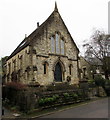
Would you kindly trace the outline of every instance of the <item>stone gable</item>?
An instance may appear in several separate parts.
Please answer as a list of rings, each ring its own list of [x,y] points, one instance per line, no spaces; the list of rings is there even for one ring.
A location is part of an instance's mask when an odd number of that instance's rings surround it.
[[[6,81],[14,81],[21,82],[27,84],[34,84],[38,83],[41,85],[46,85],[51,84],[55,82],[57,83],[62,82],[68,82],[68,77],[69,79],[69,84],[78,84],[79,80],[78,56],[79,51],[70,34],[65,24],[58,11],[57,6],[55,6],[55,9],[45,22],[43,23],[33,32],[21,43],[20,44],[10,56],[7,61],[7,76]]]

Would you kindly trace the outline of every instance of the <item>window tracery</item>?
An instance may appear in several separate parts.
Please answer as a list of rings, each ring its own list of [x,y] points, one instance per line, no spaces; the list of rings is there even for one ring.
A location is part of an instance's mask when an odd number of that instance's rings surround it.
[[[51,53],[52,53],[56,54],[54,53],[64,55],[65,53],[65,43],[63,38],[60,37],[62,36],[58,33],[55,33],[55,36],[51,36]]]

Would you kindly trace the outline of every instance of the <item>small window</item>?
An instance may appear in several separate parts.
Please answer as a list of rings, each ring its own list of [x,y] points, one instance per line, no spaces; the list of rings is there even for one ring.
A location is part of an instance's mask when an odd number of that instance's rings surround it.
[[[71,73],[72,65],[69,65],[69,73],[71,76]]]
[[[47,63],[45,61],[44,66],[44,74],[47,74]]]

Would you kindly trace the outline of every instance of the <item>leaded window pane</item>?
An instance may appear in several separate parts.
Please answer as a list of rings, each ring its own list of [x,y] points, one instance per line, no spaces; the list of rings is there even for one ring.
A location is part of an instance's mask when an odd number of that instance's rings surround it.
[[[55,41],[54,37],[51,37],[51,52],[54,53],[55,53]]]
[[[65,41],[61,40],[61,54],[65,55],[64,54],[64,42]]]
[[[60,54],[60,45],[59,40],[59,36],[60,35],[56,34],[56,53],[59,54]]]

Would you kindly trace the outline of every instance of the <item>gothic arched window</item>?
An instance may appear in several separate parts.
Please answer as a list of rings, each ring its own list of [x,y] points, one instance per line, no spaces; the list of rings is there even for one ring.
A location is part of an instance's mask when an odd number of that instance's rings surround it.
[[[61,39],[61,53],[63,56],[65,51],[63,50],[65,50],[64,47],[64,41],[65,40]]]
[[[51,38],[51,52],[54,53],[55,53],[55,40],[53,36]]]
[[[59,33],[56,33],[55,36],[51,36],[51,53],[53,53],[56,54],[54,53],[64,55],[65,53],[65,41],[64,40]]]
[[[57,32],[55,37],[56,41],[56,53],[59,54],[60,54],[60,43],[59,34]]]

